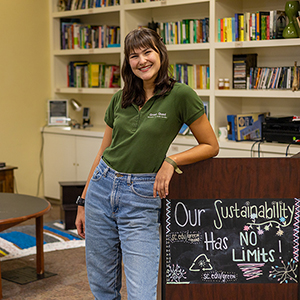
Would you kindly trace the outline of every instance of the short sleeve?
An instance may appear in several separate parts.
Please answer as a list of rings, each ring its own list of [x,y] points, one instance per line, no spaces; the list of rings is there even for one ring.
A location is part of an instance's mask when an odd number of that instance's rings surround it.
[[[122,95],[122,91],[121,90],[114,94],[105,113],[104,121],[109,127],[113,128],[114,121],[115,119],[115,112],[118,104],[120,104],[121,99]]]
[[[176,97],[180,108],[181,119],[183,123],[187,124],[188,126],[190,125],[196,120],[204,114],[204,106],[202,101],[200,98],[192,88],[184,84],[180,84],[179,88],[178,89]]]

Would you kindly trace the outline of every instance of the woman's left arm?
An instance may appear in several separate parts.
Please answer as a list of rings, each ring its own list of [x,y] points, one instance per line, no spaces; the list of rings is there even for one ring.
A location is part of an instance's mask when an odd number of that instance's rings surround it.
[[[191,164],[203,160],[210,158],[217,155],[219,151],[219,146],[214,132],[208,120],[206,115],[204,114],[196,120],[189,126],[193,134],[198,142],[198,145],[186,151],[176,154],[169,156],[178,166],[182,165]],[[171,164],[166,161],[164,161],[161,167],[156,176],[156,179],[154,184],[153,193],[154,198],[158,194],[160,198],[165,198],[169,193],[169,184],[174,172],[174,168]]]

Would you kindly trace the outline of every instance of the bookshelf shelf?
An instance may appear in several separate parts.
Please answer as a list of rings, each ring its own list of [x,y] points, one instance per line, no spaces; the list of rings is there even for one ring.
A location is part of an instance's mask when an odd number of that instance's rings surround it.
[[[253,141],[244,141],[240,142],[230,141],[220,141],[219,143],[221,148],[225,149],[229,149],[241,151],[252,152],[250,156],[252,155],[254,157],[258,157],[258,147],[260,147],[260,153],[261,157],[268,156],[274,156],[281,157],[286,156],[286,151],[288,155],[288,156],[297,154],[300,150],[298,145],[290,145],[277,143],[273,142],[271,143],[265,142],[260,143],[259,145]]]
[[[55,50],[53,51],[53,55],[56,56],[61,56],[80,55],[84,55],[103,54],[120,54],[121,50],[121,48],[119,47],[107,47],[109,48],[104,48],[80,49],[71,49]]]
[[[256,98],[258,97],[263,98],[281,98],[279,99],[286,98],[299,99],[300,97],[300,91],[297,91],[293,92],[290,90],[215,90],[214,95],[218,97],[235,97]]]
[[[119,12],[120,10],[119,6],[106,6],[108,7],[97,8],[83,9],[67,11],[59,12],[58,11],[52,12],[52,18],[60,18],[71,17],[84,16],[98,14],[103,14],[113,12]]]
[[[92,94],[101,95],[112,95],[118,91],[120,89],[116,88],[73,88],[63,87],[61,88],[56,88],[55,92],[58,94],[87,94],[94,95]]]
[[[216,42],[215,45],[215,49],[226,49],[247,48],[252,48],[281,47],[290,47],[299,46],[300,42],[298,37],[297,39],[279,39],[269,40],[251,41],[247,41],[239,42],[241,41],[235,42]]]
[[[160,0],[162,1],[158,1],[139,3],[133,3],[125,4],[124,7],[125,10],[146,9],[144,8],[166,7],[182,5],[203,3],[209,3],[209,0],[184,0],[186,1],[178,0]]]
[[[182,44],[170,45],[166,45],[168,51],[185,51],[202,50],[209,50],[210,48],[210,44],[208,43],[195,43],[193,44]]]
[[[173,0],[149,1],[142,3],[132,3],[132,0],[120,0],[120,5],[97,8],[68,11],[61,12],[57,10],[57,0],[49,0],[51,25],[50,29],[51,35],[52,94],[53,98],[77,97],[84,104],[92,108],[97,117],[98,122],[102,122],[104,112],[112,96],[118,89],[112,88],[68,88],[66,75],[67,66],[71,61],[80,60],[110,64],[120,65],[124,58],[123,49],[123,40],[128,32],[140,26],[145,26],[152,21],[160,23],[181,21],[185,19],[198,19],[209,18],[209,42],[203,43],[177,44],[167,44],[171,64],[192,64],[209,65],[210,89],[195,89],[196,93],[205,101],[209,103],[209,119],[217,134],[219,127],[227,126],[227,115],[248,112],[268,111],[273,115],[300,115],[300,91],[283,90],[279,89],[273,90],[217,90],[217,83],[219,78],[229,78],[232,88],[232,54],[240,54],[257,53],[257,67],[281,67],[294,65],[295,60],[300,66],[300,39],[279,39],[252,41],[218,42],[217,30],[219,18],[228,18],[237,13],[277,10],[284,10],[286,0],[269,1],[265,0],[240,0]],[[120,26],[120,47],[87,49],[60,49],[60,20],[78,18],[84,24]],[[220,147],[226,149],[226,155],[232,152],[232,156],[244,154],[250,156],[251,142],[220,142]],[[285,145],[272,144],[261,147],[268,153],[285,153]],[[190,138],[179,137],[173,142],[191,145]],[[95,125],[103,126],[103,122]],[[297,149],[297,145],[292,147]]]

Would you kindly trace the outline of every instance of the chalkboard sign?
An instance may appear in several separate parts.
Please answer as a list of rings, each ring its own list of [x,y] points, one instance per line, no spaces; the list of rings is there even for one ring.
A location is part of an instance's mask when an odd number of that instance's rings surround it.
[[[211,199],[171,200],[166,199],[164,233],[164,275],[166,284],[176,284],[213,283],[217,284],[236,283],[294,283],[298,281],[299,219],[300,211],[299,207],[300,199]]]

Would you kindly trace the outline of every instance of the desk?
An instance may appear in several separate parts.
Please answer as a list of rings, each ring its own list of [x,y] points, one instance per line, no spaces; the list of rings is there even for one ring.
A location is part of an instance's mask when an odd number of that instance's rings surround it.
[[[36,218],[36,249],[37,263],[36,267],[37,275],[42,277],[44,273],[44,263],[43,240],[43,215],[49,211],[51,206],[49,202],[41,198],[36,197],[27,195],[16,194],[10,193],[0,193],[0,232],[4,230],[14,226],[22,222],[32,218]],[[1,272],[1,265],[0,268],[0,300],[2,297]]]
[[[9,166],[5,166],[7,167],[0,168],[0,192],[10,193],[14,193],[14,174],[13,176],[14,169],[17,169],[17,167]]]

